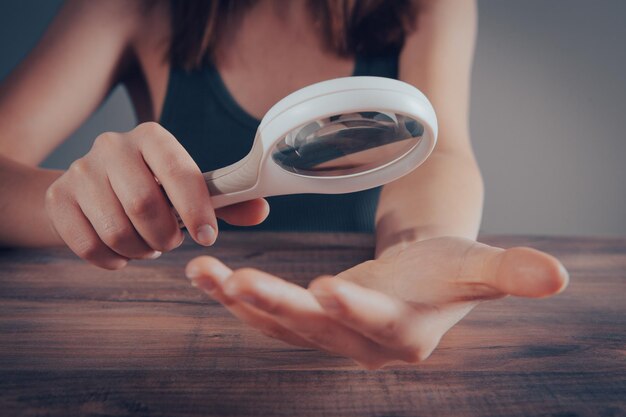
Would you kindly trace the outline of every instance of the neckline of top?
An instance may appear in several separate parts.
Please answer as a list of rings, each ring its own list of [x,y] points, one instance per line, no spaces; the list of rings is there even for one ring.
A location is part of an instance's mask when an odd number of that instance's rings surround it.
[[[206,64],[207,71],[205,73],[214,93],[224,108],[236,119],[245,125],[252,127],[256,129],[261,121],[244,109],[235,99],[230,92],[217,68],[211,61]],[[357,76],[364,73],[366,64],[362,58],[357,55],[355,58],[353,69],[351,76]]]

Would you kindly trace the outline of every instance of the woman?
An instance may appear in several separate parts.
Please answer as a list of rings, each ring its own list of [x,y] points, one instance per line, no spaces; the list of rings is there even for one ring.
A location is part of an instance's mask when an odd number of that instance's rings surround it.
[[[225,305],[237,317],[269,335],[295,345],[314,347],[350,357],[368,369],[396,361],[416,362],[428,357],[444,333],[481,301],[511,295],[540,298],[560,292],[569,280],[563,265],[549,255],[527,248],[500,249],[475,242],[482,212],[483,183],[471,148],[468,125],[469,82],[476,27],[476,5],[471,1],[442,0],[385,2],[380,0],[276,1],[107,1],[71,0],[66,4],[36,49],[3,83],[0,98],[1,242],[6,245],[27,246],[65,244],[82,258],[103,268],[120,269],[132,259],[152,259],[181,245],[183,238],[167,201],[176,208],[194,241],[209,247],[217,237],[216,216],[233,225],[257,225],[268,216],[268,203],[262,198],[213,211],[201,173],[241,159],[249,149],[258,121],[271,105],[294,90],[321,80],[351,75],[374,75],[398,78],[419,88],[429,97],[439,116],[439,143],[430,158],[416,171],[380,189],[340,196],[291,196],[269,199],[273,212],[261,226],[273,230],[329,230],[376,231],[376,258],[333,277],[318,277],[305,289],[253,269],[233,271],[213,257],[192,259],[186,271],[193,284]],[[91,113],[118,82],[126,85],[142,124],[127,133],[100,134],[90,152],[64,172],[36,168],[37,164]]]

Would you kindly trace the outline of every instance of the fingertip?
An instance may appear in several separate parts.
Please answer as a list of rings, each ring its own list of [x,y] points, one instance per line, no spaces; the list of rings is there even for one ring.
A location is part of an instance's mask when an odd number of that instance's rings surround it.
[[[174,248],[175,249],[179,247],[184,243],[185,239],[185,232],[184,234],[181,230],[180,233],[180,238],[178,242]]]
[[[569,285],[570,277],[569,273],[565,267],[561,262],[557,260],[558,264],[558,274],[560,281],[560,286],[558,286],[556,292],[555,290],[554,294],[558,294],[564,291],[567,287]]]
[[[545,277],[542,282],[542,286],[540,287],[542,291],[537,294],[538,297],[546,297],[558,294],[564,291],[569,282],[569,274],[562,263],[559,260],[552,256],[544,253],[545,258]]]
[[[179,229],[178,228],[174,235],[170,238],[168,243],[162,247],[158,247],[160,248],[156,249],[162,252],[169,252],[176,249],[182,245],[185,239],[185,233],[181,232],[183,231]]]
[[[259,218],[260,218],[259,223],[263,222],[268,216],[270,212],[270,207],[269,203],[265,198],[261,198],[260,201],[261,206],[260,213],[261,214]]]
[[[217,216],[226,222],[233,225],[240,226],[253,226],[261,223],[266,219],[269,214],[270,208],[269,203],[263,198],[259,198],[216,209]]]
[[[128,259],[119,258],[121,259],[117,259],[109,261],[98,266],[108,270],[113,271],[119,270],[127,266],[127,265],[129,261]]]
[[[198,264],[197,258],[188,263],[185,269],[185,275],[188,279],[193,280],[197,278],[202,275],[202,272]]]
[[[322,275],[312,282],[308,290],[314,295],[320,305],[329,313],[334,316],[344,316],[347,311],[351,309],[354,302],[360,295],[358,285],[329,275]]]
[[[249,206],[247,209],[250,217],[249,221],[249,225],[257,225],[263,222],[268,216],[270,211],[270,207],[268,201],[264,198],[259,198],[249,202]]]
[[[263,288],[263,275],[259,274],[260,271],[258,271],[252,268],[241,268],[234,272],[229,280],[224,285],[224,293],[229,296],[234,297],[244,293],[255,292],[259,287]]]
[[[505,250],[501,255],[501,260],[498,270],[497,282],[502,290],[512,295],[537,298],[550,296],[563,291],[569,282],[569,274],[559,260],[548,254],[528,247],[517,247]]]
[[[207,275],[214,277],[222,281],[232,274],[233,271],[216,258],[209,256],[201,256],[191,260],[186,266],[185,273],[188,278],[192,280],[199,278],[200,276]]]
[[[200,244],[204,246],[212,246],[215,242],[217,238],[217,227],[210,224],[205,224],[200,226],[196,230],[194,240]]]
[[[140,258],[138,259],[147,260],[154,260],[159,258],[162,254],[162,252],[160,251],[152,250],[152,251],[148,253]]]
[[[194,258],[188,262],[186,266],[186,270],[188,270],[193,267],[194,268],[200,269],[202,265],[214,259],[213,257],[204,255],[205,256],[199,256]]]
[[[309,289],[309,292],[314,296],[318,303],[325,311],[333,316],[339,315],[339,314],[344,312],[345,308],[343,304],[343,300],[339,297],[337,295],[332,288],[328,289],[323,286],[316,286]]]
[[[332,281],[334,277],[335,276],[323,274],[317,277],[310,281],[308,285],[308,289],[324,289],[328,290],[332,288]]]
[[[246,210],[249,217],[248,221],[250,225],[256,225],[261,223],[268,217],[270,210],[270,206],[268,201],[264,198],[259,198],[243,203],[245,204],[244,209]]]

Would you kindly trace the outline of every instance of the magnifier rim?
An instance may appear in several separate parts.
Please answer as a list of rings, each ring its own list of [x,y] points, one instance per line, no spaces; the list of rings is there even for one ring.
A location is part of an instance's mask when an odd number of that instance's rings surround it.
[[[300,193],[318,193],[329,194],[348,193],[375,187],[391,182],[407,174],[424,162],[432,152],[437,142],[437,119],[432,105],[424,94],[414,87],[400,81],[375,77],[361,77],[359,82],[349,79],[352,88],[344,88],[340,91],[328,91],[324,94],[316,95],[287,108],[268,122],[258,133],[263,150],[262,158],[259,162],[259,175],[255,186],[256,192],[267,196]],[[317,176],[306,174],[299,174],[285,170],[272,160],[271,155],[276,143],[282,140],[286,134],[315,120],[339,114],[365,111],[389,112],[403,115],[422,123],[425,131],[420,142],[408,152],[377,167],[355,173],[331,176]]]
[[[275,141],[268,149],[267,155],[265,159],[269,160],[287,174],[293,175],[299,177],[328,180],[332,180],[356,177],[372,173],[380,170],[403,159],[414,151],[426,137],[428,128],[428,124],[424,122],[422,118],[416,119],[414,115],[403,112],[386,110],[379,107],[374,110],[370,108],[363,110],[351,110],[350,113],[370,112],[385,113],[390,113],[403,116],[420,123],[424,128],[424,133],[420,136],[412,139],[418,139],[414,145],[401,155],[381,165],[362,171],[349,174],[320,176],[297,173],[286,169],[273,159],[272,155],[274,151],[288,133],[300,130],[309,123],[322,119],[330,118],[338,115],[334,113],[327,115],[321,115],[317,118],[304,123],[293,129]]]
[[[432,110],[432,106],[423,92],[414,86],[401,80],[386,77],[370,76],[348,76],[318,82],[296,90],[280,100],[269,109],[261,120],[258,130],[262,130],[275,119],[284,113],[308,101],[324,96],[332,94],[343,94],[358,91],[371,91],[396,92],[410,95],[428,103]]]

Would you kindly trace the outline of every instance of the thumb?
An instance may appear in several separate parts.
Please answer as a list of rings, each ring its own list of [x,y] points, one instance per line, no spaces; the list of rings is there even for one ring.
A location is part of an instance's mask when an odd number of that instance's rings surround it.
[[[569,276],[567,271],[558,259],[548,254],[528,247],[517,247],[504,250],[486,246],[479,250],[483,255],[481,280],[503,293],[517,296],[538,298],[553,295],[560,292],[566,287],[569,280]]]
[[[229,224],[239,226],[251,226],[259,224],[267,218],[270,209],[267,201],[261,197],[257,199],[251,200],[216,209],[216,215]]]

